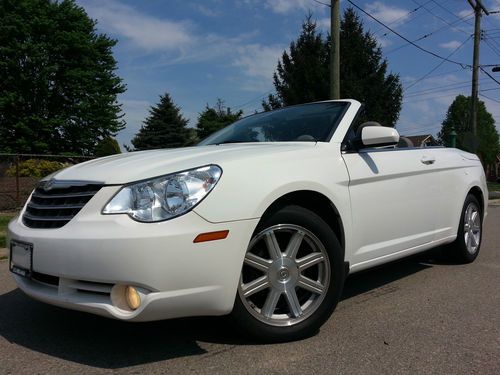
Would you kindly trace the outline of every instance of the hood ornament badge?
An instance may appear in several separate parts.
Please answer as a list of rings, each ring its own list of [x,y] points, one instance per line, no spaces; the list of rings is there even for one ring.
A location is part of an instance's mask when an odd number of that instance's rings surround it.
[[[47,192],[48,191],[49,191],[53,188],[55,184],[55,180],[53,179],[49,179],[51,180],[46,181],[43,187],[43,190]]]

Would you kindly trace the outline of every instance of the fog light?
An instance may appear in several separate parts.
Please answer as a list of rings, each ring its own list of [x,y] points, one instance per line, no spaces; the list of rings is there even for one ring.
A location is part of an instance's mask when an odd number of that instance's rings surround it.
[[[130,309],[135,310],[140,307],[141,301],[140,296],[136,289],[135,288],[131,286],[127,286],[125,289],[125,297],[127,304]]]

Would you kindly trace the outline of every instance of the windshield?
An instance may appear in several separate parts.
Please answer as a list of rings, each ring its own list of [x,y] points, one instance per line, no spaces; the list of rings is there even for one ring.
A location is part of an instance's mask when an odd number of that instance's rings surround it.
[[[242,119],[224,128],[205,139],[198,145],[209,145],[227,143],[254,142],[288,142],[305,141],[314,142],[318,141],[327,142],[336,129],[349,103],[345,102],[324,102],[318,103],[299,105],[253,115]]]

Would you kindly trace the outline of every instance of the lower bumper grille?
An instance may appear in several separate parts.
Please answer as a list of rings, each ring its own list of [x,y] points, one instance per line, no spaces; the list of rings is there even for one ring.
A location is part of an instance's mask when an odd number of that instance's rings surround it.
[[[59,277],[47,274],[37,272],[33,272],[32,277],[32,281],[51,287],[58,288],[60,287],[66,291],[71,290],[81,293],[87,293],[100,295],[109,297],[114,284],[97,282],[88,281],[84,280],[80,280],[60,279]]]

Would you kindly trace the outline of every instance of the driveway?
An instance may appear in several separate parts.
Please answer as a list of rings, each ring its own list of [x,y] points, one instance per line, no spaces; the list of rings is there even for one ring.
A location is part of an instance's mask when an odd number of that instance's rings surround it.
[[[16,288],[9,274],[6,260],[0,262],[0,374],[128,373],[279,374],[290,373],[319,374],[352,373],[394,374],[398,373],[475,374],[500,374],[500,206],[490,206],[481,254],[472,265],[456,265],[433,260],[433,255],[420,256],[349,277],[342,300],[331,318],[315,336],[302,341],[276,345],[261,345],[243,340],[222,318],[201,318],[149,323],[125,323],[53,307],[31,300]]]

